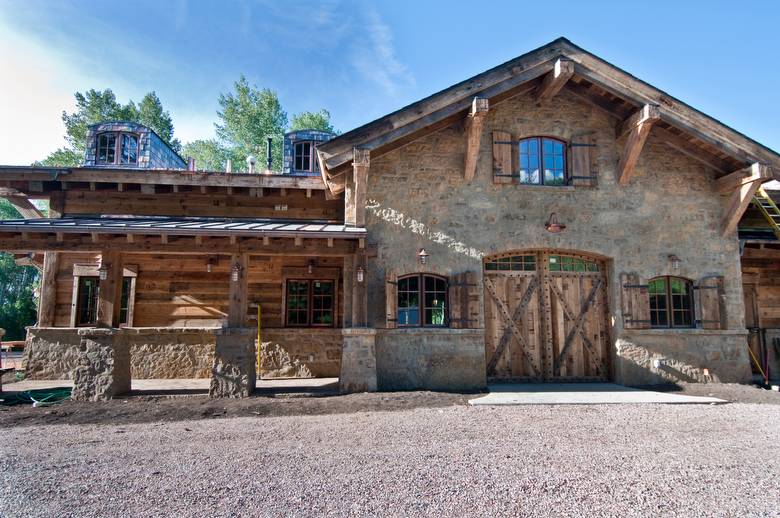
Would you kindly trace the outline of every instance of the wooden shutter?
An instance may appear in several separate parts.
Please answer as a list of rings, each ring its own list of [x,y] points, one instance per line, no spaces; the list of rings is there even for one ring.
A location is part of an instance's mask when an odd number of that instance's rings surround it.
[[[640,284],[640,277],[636,274],[631,274],[623,273],[620,277],[621,284],[622,304],[622,311],[625,329],[646,329],[651,327],[649,304],[648,284]]]
[[[475,272],[471,271],[467,271],[463,276],[464,280],[464,286],[466,311],[464,315],[465,319],[463,327],[473,329],[479,327],[480,303],[480,288],[477,283],[477,277]]]
[[[514,179],[513,154],[514,145],[511,133],[501,131],[493,131],[492,135],[493,139],[493,143],[492,147],[493,153],[493,182],[499,184],[513,183]]]
[[[467,327],[463,317],[464,316],[462,290],[463,274],[454,274],[449,279],[448,293],[449,301],[449,327],[454,328],[458,328]]]
[[[725,329],[724,311],[722,311],[724,291],[724,280],[722,276],[708,276],[701,279],[698,284],[693,287],[697,295],[696,300],[697,327],[707,329]]]
[[[572,142],[569,143],[570,153],[570,160],[571,164],[570,169],[569,184],[575,186],[595,187],[596,183],[596,177],[594,169],[592,167],[592,151],[595,147],[592,135],[583,135],[585,136],[574,137]]]
[[[397,327],[397,277],[395,273],[391,271],[386,271],[386,278],[385,290],[386,298],[386,328],[393,329]]]

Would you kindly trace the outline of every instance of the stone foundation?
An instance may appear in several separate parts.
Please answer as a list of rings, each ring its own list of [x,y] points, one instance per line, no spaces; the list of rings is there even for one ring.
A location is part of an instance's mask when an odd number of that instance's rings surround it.
[[[484,333],[484,329],[415,329],[387,329],[379,330],[376,342],[377,377],[379,389],[384,391],[401,390],[474,391],[483,390],[486,386],[486,375]]]
[[[638,385],[661,384],[679,382],[709,382],[742,383],[750,381],[750,370],[747,346],[747,331],[694,330],[681,331],[647,330],[627,332],[616,341],[614,360],[614,382],[627,385]],[[709,376],[705,375],[704,369],[709,370]],[[655,365],[657,359],[660,365]]]
[[[131,387],[130,362],[130,355],[128,345],[119,340],[115,330],[88,328],[77,332],[81,339],[76,359],[77,365],[73,372],[73,382],[72,399],[79,401],[91,401],[108,400],[115,396],[129,392]]]
[[[256,341],[257,335],[255,329],[247,328],[228,328],[217,330],[215,334],[216,339],[214,360],[209,393],[210,397],[226,397],[235,398],[251,396],[256,386]]]
[[[341,393],[366,392],[377,391],[377,367],[375,349],[376,330],[368,328],[350,328],[342,330],[343,336],[343,343],[339,384]]]

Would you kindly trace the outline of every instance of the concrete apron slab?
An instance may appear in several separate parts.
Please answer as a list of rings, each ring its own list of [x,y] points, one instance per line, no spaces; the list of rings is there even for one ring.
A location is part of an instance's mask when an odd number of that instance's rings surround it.
[[[710,397],[692,396],[632,388],[610,383],[578,383],[562,384],[488,384],[489,395],[469,400],[469,405],[553,405],[576,404],[705,404],[728,403],[724,400]]]

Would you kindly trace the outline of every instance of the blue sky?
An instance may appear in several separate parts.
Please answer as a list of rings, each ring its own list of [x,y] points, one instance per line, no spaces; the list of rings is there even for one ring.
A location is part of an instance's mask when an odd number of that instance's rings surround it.
[[[275,89],[288,113],[328,108],[338,129],[346,131],[562,36],[774,149],[780,149],[780,68],[777,57],[780,53],[780,2],[660,2],[525,2],[392,1],[384,2],[321,0],[314,2],[276,1],[139,0],[131,2],[0,0],[0,164],[27,164],[64,144],[60,112],[73,109],[73,92],[94,88],[112,88],[121,101],[139,100],[146,91],[155,90],[173,116],[177,136],[183,141],[212,137],[219,92],[228,91],[240,73],[259,86]]]

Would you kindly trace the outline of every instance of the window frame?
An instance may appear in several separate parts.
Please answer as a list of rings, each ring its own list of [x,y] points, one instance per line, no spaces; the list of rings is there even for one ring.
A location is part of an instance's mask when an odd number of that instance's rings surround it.
[[[95,164],[100,165],[120,165],[127,166],[138,165],[140,156],[141,140],[139,133],[127,131],[104,131],[97,134],[95,138]],[[121,158],[122,148],[122,136],[134,137],[136,142],[136,156],[134,162],[122,162]],[[100,138],[107,135],[113,135],[114,139],[114,144],[113,148],[114,154],[114,160],[110,162],[100,160]],[[111,149],[107,147],[106,149]]]
[[[97,323],[97,309],[99,302],[100,281],[99,276],[93,275],[77,276],[74,284],[76,289],[75,300],[76,298],[75,309],[75,314],[73,319],[74,327],[94,327]],[[82,321],[81,316],[82,314],[84,298],[82,297],[83,285],[81,284],[89,280],[94,281],[95,285],[94,293],[88,302],[87,312],[90,312],[89,306],[91,305],[92,318],[88,321]]]
[[[396,307],[396,321],[398,328],[447,328],[450,326],[449,281],[447,277],[433,273],[421,272],[400,276],[396,280],[397,291],[395,303]],[[444,299],[444,312],[442,324],[425,324],[425,317],[426,309],[434,309],[425,307],[425,278],[428,277],[444,282],[444,287],[443,291]],[[401,281],[411,278],[418,278],[418,284],[417,292],[418,296],[418,322],[413,324],[402,324],[399,317],[401,310],[399,302],[401,293],[400,286]],[[403,293],[414,293],[414,291],[406,291]]]
[[[292,155],[292,171],[295,172],[318,173],[320,172],[316,154],[316,148],[319,141],[309,140],[299,140],[292,143],[293,150]],[[309,169],[300,169],[297,167],[298,151],[298,146],[309,144],[309,151],[308,155],[309,161]],[[300,156],[304,156],[302,153]]]
[[[517,185],[530,186],[562,187],[569,186],[570,182],[569,161],[569,147],[566,141],[558,137],[546,135],[534,135],[518,139],[516,143],[517,155]],[[544,140],[548,140],[561,145],[563,149],[562,157],[563,161],[562,173],[563,173],[562,183],[558,184],[549,184],[545,182],[544,151]],[[536,140],[538,147],[539,175],[539,182],[534,183],[522,181],[521,171],[522,169],[521,165],[523,154],[521,151],[522,142],[526,142]]]
[[[696,329],[694,286],[694,282],[689,279],[682,277],[666,275],[651,278],[648,282],[648,304],[652,329]],[[687,289],[688,309],[677,307],[674,303],[671,288],[673,280],[682,281]],[[649,286],[656,281],[662,281],[666,284],[663,294],[666,304],[663,310],[653,309],[652,298],[658,295],[650,292]],[[675,313],[687,313],[690,323],[686,325],[679,325],[675,324]],[[654,315],[660,312],[665,313],[666,319],[666,324],[661,324],[653,323]]]
[[[338,312],[338,283],[336,279],[328,278],[311,278],[291,277],[285,279],[284,286],[284,323],[285,327],[296,328],[331,328],[336,327]],[[316,282],[330,283],[332,287],[331,300],[331,324],[313,323],[314,307],[314,296],[313,289]],[[306,296],[307,305],[306,308],[306,323],[291,323],[290,320],[291,311],[288,305],[290,298],[289,289],[290,283],[307,283]]]

